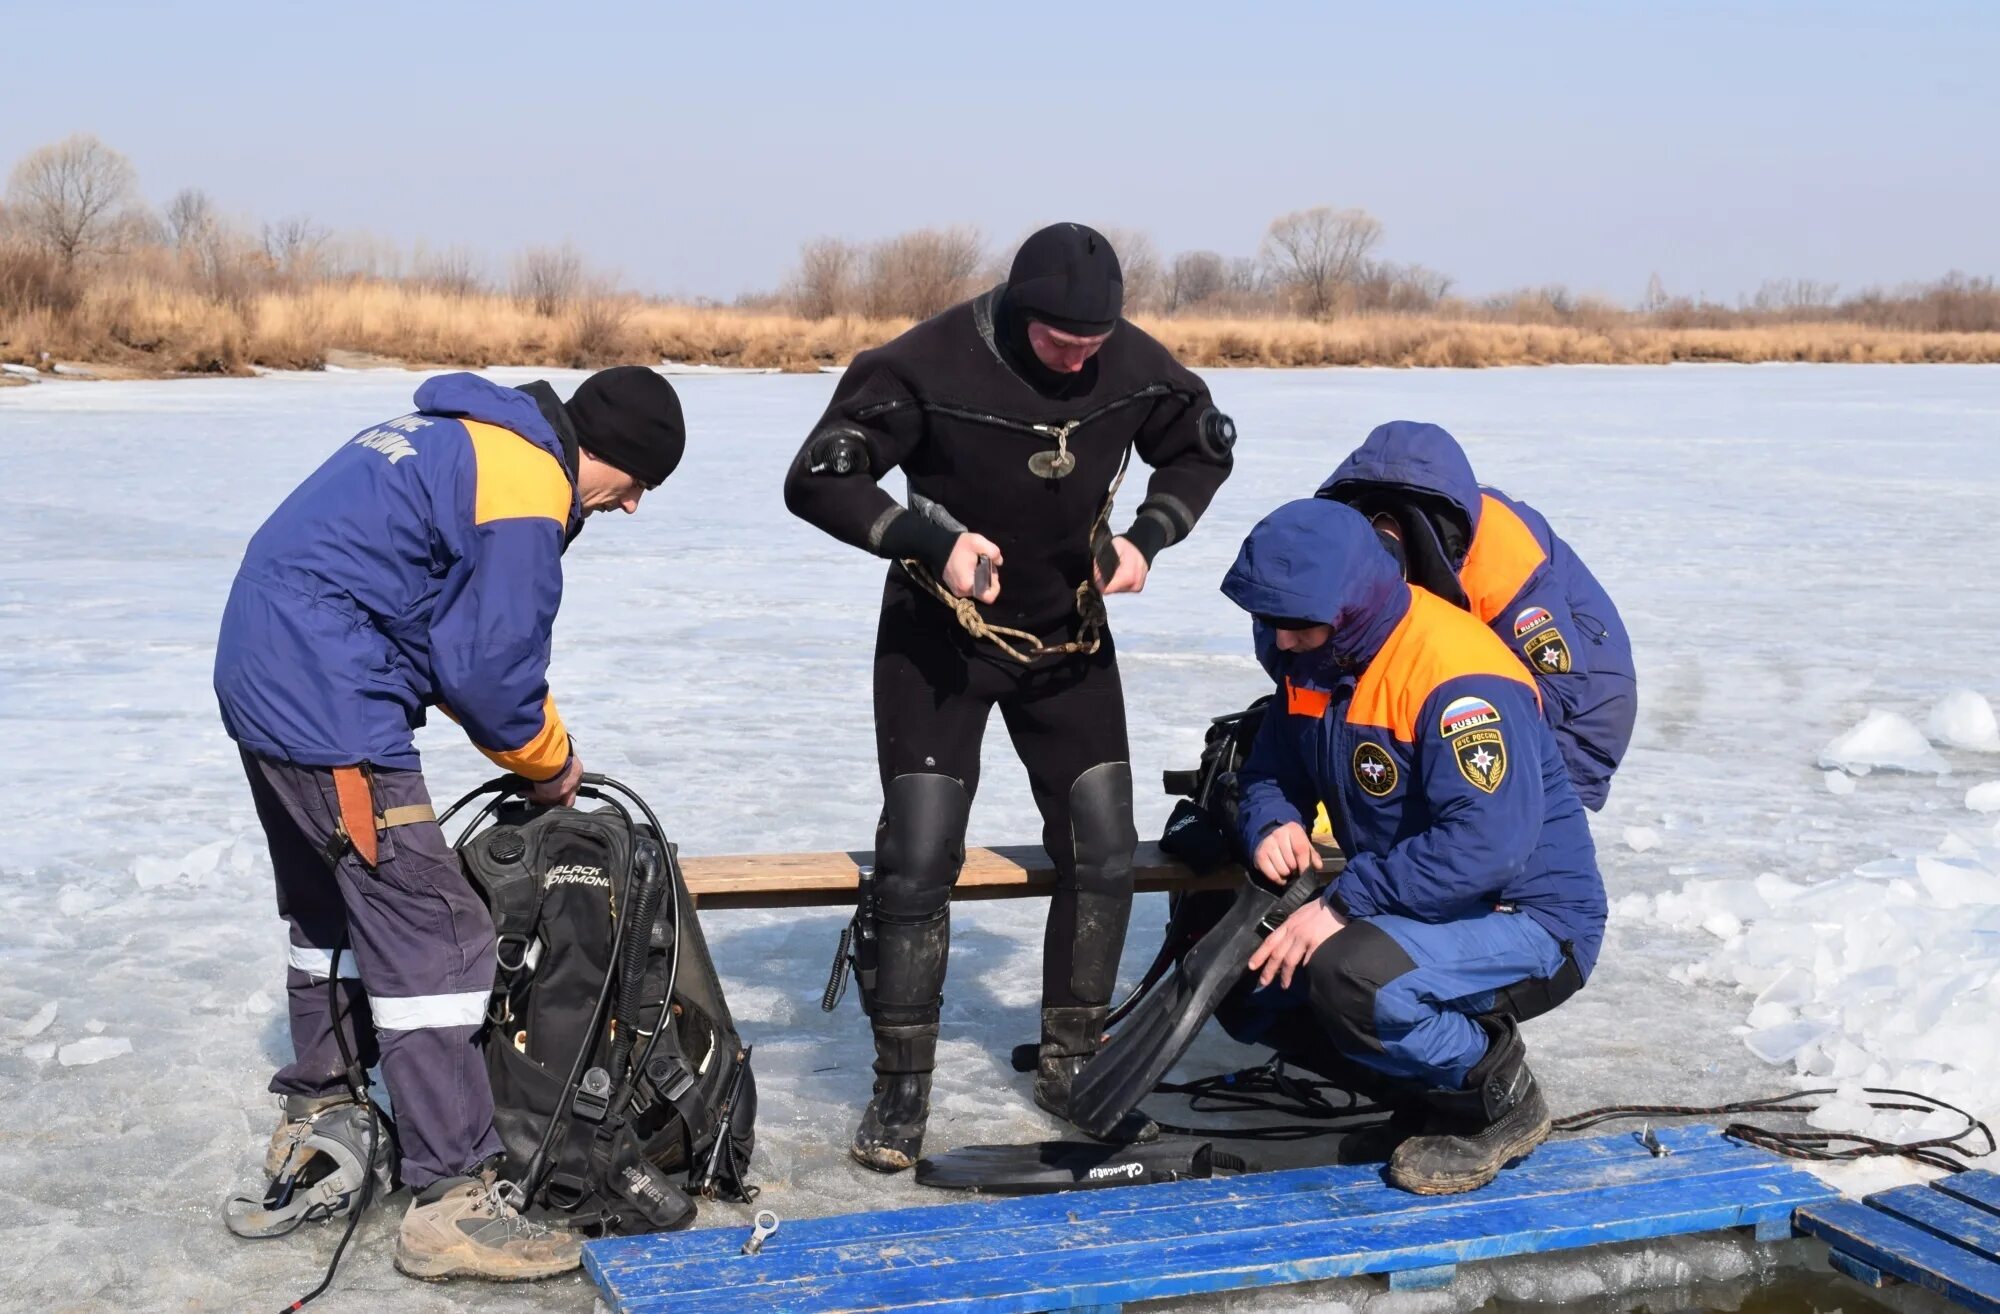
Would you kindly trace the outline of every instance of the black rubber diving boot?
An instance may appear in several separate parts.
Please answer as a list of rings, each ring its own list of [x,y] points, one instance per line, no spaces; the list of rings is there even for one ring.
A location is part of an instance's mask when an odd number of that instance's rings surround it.
[[[884,1173],[900,1172],[913,1166],[920,1155],[927,1124],[938,1028],[935,1024],[875,1028],[876,1061],[873,1094],[857,1130],[851,1150],[852,1157],[863,1166]]]
[[[873,1031],[876,1051],[874,1090],[851,1146],[852,1157],[867,1168],[884,1173],[908,1170],[920,1155],[927,1122],[949,945],[949,895],[964,861],[963,838],[971,799],[957,779],[934,772],[898,775],[885,787],[884,808],[877,828],[876,865],[865,885],[858,927],[868,922],[857,949],[857,979]]]
[[[1388,1176],[1394,1186],[1428,1196],[1473,1191],[1491,1182],[1502,1167],[1529,1154],[1550,1135],[1551,1121],[1547,1105],[1525,1060],[1525,1047],[1511,1018],[1478,1018],[1489,1037],[1488,1052],[1468,1074],[1463,1090],[1429,1090],[1424,1097],[1432,1112],[1423,1133],[1400,1144],[1389,1161]]]
[[[1099,763],[1078,777],[1069,793],[1070,840],[1074,866],[1073,892],[1053,898],[1045,944],[1044,1000],[1033,1097],[1039,1107],[1068,1122],[1070,1093],[1078,1071],[1100,1048],[1128,927],[1133,893],[1132,857],[1138,840],[1133,820],[1131,770],[1126,762]],[[1135,1108],[1099,1139],[1120,1145],[1157,1140],[1160,1127]]]
[[[1042,1037],[1039,1047],[1034,1086],[1034,1100],[1040,1108],[1067,1121],[1071,1085],[1085,1062],[1098,1051],[1109,1007],[1081,1008],[1043,1008],[1041,1015]],[[1158,1139],[1160,1127],[1141,1111],[1135,1109],[1125,1116],[1104,1140],[1116,1144],[1146,1143]]]
[[[920,1155],[928,1117],[949,937],[948,911],[930,921],[912,926],[877,922],[878,962],[871,1018],[876,1053],[874,1091],[857,1130],[851,1152],[857,1162],[878,1172],[899,1172],[912,1167]]]

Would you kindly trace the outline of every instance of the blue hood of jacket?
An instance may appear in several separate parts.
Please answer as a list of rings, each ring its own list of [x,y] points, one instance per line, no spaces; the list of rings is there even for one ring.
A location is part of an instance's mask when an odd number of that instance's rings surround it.
[[[1409,586],[1373,528],[1360,513],[1337,501],[1315,498],[1288,502],[1260,521],[1248,535],[1221,586],[1225,596],[1252,615],[1309,620],[1330,624],[1334,630],[1325,651],[1340,665],[1355,670],[1370,661],[1409,608]]]
[[[575,473],[564,454],[562,442],[533,398],[518,389],[497,384],[469,372],[456,372],[432,377],[419,386],[413,399],[418,412],[492,424],[525,437],[554,456],[575,483]]]
[[[1466,454],[1452,435],[1440,426],[1425,422],[1393,421],[1376,427],[1318,490],[1318,497],[1347,501],[1358,491],[1354,485],[1372,485],[1406,489],[1447,499],[1467,517],[1468,531],[1477,530],[1482,505],[1481,490]]]

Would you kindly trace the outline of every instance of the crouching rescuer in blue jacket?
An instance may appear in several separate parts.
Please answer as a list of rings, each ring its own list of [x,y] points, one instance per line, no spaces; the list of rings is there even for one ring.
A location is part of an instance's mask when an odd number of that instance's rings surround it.
[[[1307,832],[1317,804],[1325,805],[1347,865],[1326,891],[1273,932],[1248,962],[1254,978],[1221,1015],[1237,1039],[1264,1043],[1331,1076],[1357,1067],[1372,1079],[1361,1085],[1396,1108],[1387,1133],[1390,1179],[1404,1189],[1433,1195],[1476,1189],[1548,1136],[1551,1116],[1526,1062],[1518,1022],[1557,1006],[1587,980],[1600,947],[1607,904],[1586,819],[1531,677],[1509,647],[1475,616],[1410,583],[1367,519],[1346,505],[1320,497],[1283,505],[1252,530],[1224,581],[1223,592],[1276,635],[1266,660],[1281,688],[1241,773],[1240,841],[1264,876],[1281,883],[1320,864]]]
[[[590,376],[565,405],[545,382],[509,389],[464,372],[434,377],[417,389],[414,412],[366,430],[343,445],[289,496],[252,538],[224,610],[214,680],[226,731],[237,741],[275,868],[278,909],[289,925],[287,991],[293,1058],[270,1082],[283,1107],[266,1161],[268,1174],[303,1191],[314,1175],[301,1160],[384,1144],[371,1107],[352,1098],[379,1062],[395,1113],[401,1179],[415,1194],[396,1242],[396,1267],[418,1278],[540,1279],[578,1266],[580,1238],[522,1218],[496,1189],[494,1103],[477,1041],[496,971],[494,927],[435,820],[412,735],[433,705],[459,722],[477,749],[530,782],[535,802],[570,804],[584,771],[549,692],[547,673],[565,549],[592,511],[632,510],[677,467],[685,441],[679,400],[664,377],[627,366]],[[229,1221],[241,1235],[281,1235],[284,1223],[254,1209]],[[328,1217],[355,1207],[351,1190],[320,1211]]]

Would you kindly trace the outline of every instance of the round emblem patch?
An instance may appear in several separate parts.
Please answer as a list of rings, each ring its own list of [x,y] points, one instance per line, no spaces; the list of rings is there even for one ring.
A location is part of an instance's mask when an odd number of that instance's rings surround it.
[[[1352,769],[1354,776],[1364,793],[1377,798],[1385,797],[1395,789],[1398,783],[1399,775],[1395,761],[1381,745],[1365,740],[1357,746],[1352,756]]]

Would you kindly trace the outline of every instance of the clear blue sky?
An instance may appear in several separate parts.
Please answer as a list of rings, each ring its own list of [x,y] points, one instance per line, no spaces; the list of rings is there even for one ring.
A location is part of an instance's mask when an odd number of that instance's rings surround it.
[[[1249,255],[1274,214],[1319,203],[1368,208],[1386,225],[1383,255],[1445,270],[1469,293],[1556,281],[1634,301],[1657,270],[1669,290],[1731,298],[1767,277],[1810,276],[1852,288],[1962,270],[2000,272],[2000,3],[1488,4],[856,3],[815,5],[106,3],[0,0],[0,163],[75,130],[92,130],[130,156],[155,203],[185,184],[205,187],[229,212],[265,218],[293,213],[407,242],[465,243],[495,260],[528,242],[572,239],[590,260],[646,291],[726,297],[777,283],[804,237],[868,238],[927,223],[972,222],[998,246],[1055,217],[1142,228],[1164,252],[1200,247]]]

